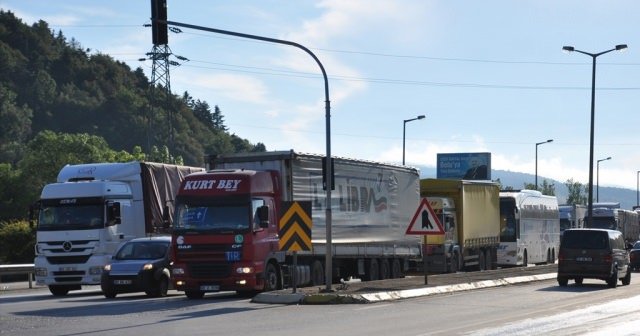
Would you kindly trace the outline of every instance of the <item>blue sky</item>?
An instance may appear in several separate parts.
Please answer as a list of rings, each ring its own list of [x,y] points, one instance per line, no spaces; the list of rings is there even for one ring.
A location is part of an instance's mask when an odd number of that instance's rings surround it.
[[[331,149],[334,156],[398,163],[402,161],[403,120],[426,114],[426,118],[406,124],[406,164],[435,167],[437,153],[492,152],[492,168],[535,174],[535,143],[553,138],[554,142],[538,146],[538,176],[588,183],[591,88],[591,57],[577,53],[562,53],[562,47],[568,45],[594,54],[624,43],[630,47],[624,52],[613,52],[597,57],[594,161],[612,156],[611,160],[600,162],[599,185],[635,189],[640,165],[640,140],[638,133],[640,98],[640,1],[541,0],[529,1],[372,0],[282,1],[222,1],[168,0],[168,20],[292,41],[308,47],[319,59],[328,73],[331,105]],[[269,150],[288,150],[322,154],[326,153],[324,83],[317,65],[310,56],[297,48],[186,29],[168,36],[171,51],[190,60],[170,69],[172,91],[180,96],[186,90],[195,98],[221,107],[229,131],[254,143],[263,142]],[[0,0],[0,8],[12,11],[28,25],[42,18],[55,30],[86,47],[145,70],[150,79],[152,62],[137,60],[152,50],[151,29],[143,26],[151,21],[150,0],[117,0],[105,1],[81,0],[54,1]],[[594,184],[598,167],[594,162]]]

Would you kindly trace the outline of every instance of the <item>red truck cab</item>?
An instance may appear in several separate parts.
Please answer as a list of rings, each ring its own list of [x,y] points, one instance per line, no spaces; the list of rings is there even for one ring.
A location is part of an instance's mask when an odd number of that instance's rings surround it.
[[[205,292],[228,291],[236,291],[240,293],[250,293],[277,289],[282,287],[281,275],[276,263],[284,261],[285,253],[279,251],[277,217],[281,200],[281,193],[278,173],[274,171],[239,170],[217,170],[189,175],[182,183],[176,197],[176,214],[173,227],[172,238],[173,264],[172,277],[175,288],[179,291],[184,291],[188,298],[202,298]]]

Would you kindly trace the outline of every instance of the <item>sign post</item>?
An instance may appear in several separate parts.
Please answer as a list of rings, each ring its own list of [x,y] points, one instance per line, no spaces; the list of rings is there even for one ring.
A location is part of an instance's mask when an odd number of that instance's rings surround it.
[[[297,251],[312,251],[311,238],[312,228],[311,201],[290,201],[288,202],[283,202],[282,212],[279,224],[279,247],[281,251],[287,251],[292,252],[293,260],[293,268],[290,270],[292,281],[293,294],[297,292],[297,284],[300,279],[297,278],[298,271],[297,258]]]
[[[406,234],[419,235],[442,235],[445,233],[442,224],[431,207],[427,199],[428,198],[423,198],[406,231]],[[424,244],[422,250],[425,285],[428,284],[427,258],[426,247]]]

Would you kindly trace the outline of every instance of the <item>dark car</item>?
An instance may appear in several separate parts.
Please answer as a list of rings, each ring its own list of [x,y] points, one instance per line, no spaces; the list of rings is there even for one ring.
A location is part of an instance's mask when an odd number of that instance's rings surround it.
[[[629,252],[630,260],[630,268],[633,270],[639,270],[640,268],[640,241],[636,241],[631,248]]]
[[[579,286],[585,278],[598,279],[604,280],[610,288],[615,288],[620,279],[623,285],[629,285],[631,280],[631,270],[629,266],[629,255],[621,232],[615,230],[582,228],[565,230],[562,236],[559,253],[557,280],[560,286],[567,286],[569,279],[573,279]]]
[[[170,285],[170,267],[169,250],[171,237],[157,237],[137,238],[123,244],[113,257],[111,263],[105,266],[101,278],[101,288],[105,298],[114,298],[119,293],[143,292],[152,297],[161,297],[166,296]]]

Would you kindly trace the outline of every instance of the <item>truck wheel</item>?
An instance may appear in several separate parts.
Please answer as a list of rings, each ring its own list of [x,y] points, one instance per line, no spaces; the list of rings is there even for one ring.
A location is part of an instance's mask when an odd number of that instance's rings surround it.
[[[486,270],[486,265],[485,254],[483,250],[480,250],[478,256],[478,267],[480,271],[482,271]]]
[[[578,285],[582,285],[584,280],[582,277],[576,277],[574,280],[575,284]]]
[[[203,298],[205,293],[203,291],[195,290],[189,290],[185,291],[185,295],[186,295],[188,299],[201,299]]]
[[[491,270],[494,269],[493,266],[493,260],[492,253],[491,249],[489,249],[485,251],[485,266],[487,270]]]
[[[450,272],[453,273],[457,273],[459,269],[459,265],[458,260],[459,260],[458,255],[457,253],[454,253],[451,259],[450,266]]]
[[[276,267],[271,263],[267,263],[264,272],[264,285],[263,290],[266,291],[272,291],[278,289],[279,279],[278,273]]]
[[[384,258],[382,260],[381,258],[380,269],[380,278],[381,280],[388,279],[391,277],[390,272],[390,265],[388,259]]]
[[[523,259],[523,265],[521,266],[526,267],[528,266],[528,259],[527,250],[524,250]]]
[[[400,259],[393,259],[392,263],[391,272],[391,277],[394,278],[402,278],[403,276],[401,263]]]
[[[70,289],[66,286],[62,285],[50,285],[49,288],[50,292],[55,296],[64,296],[68,294],[69,290]]]
[[[366,280],[368,281],[372,281],[379,280],[379,266],[377,258],[373,258],[368,261],[369,266],[366,273]]]
[[[322,264],[319,260],[315,260],[312,265],[312,275],[311,273],[312,280],[312,285],[316,286],[317,285],[321,285],[325,284],[325,275],[324,268]]]

